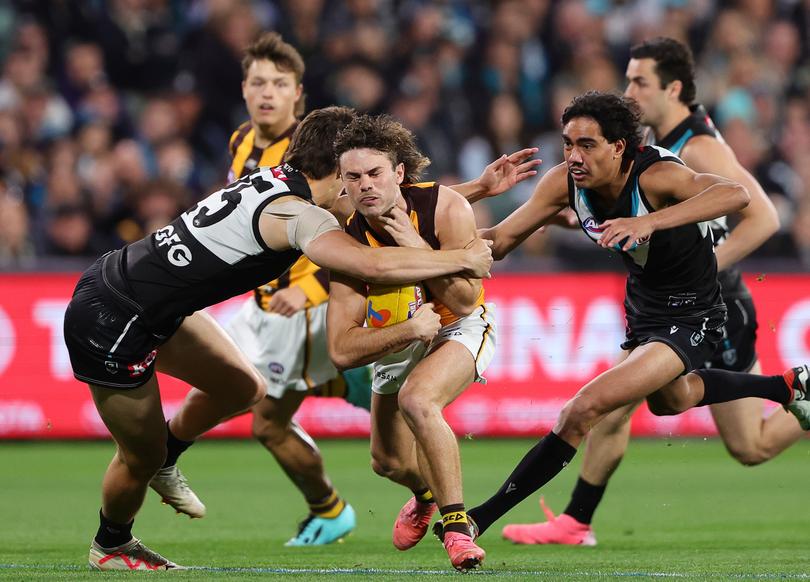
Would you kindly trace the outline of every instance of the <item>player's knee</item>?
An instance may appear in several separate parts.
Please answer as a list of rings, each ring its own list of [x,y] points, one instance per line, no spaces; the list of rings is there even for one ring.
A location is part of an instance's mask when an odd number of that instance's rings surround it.
[[[765,462],[773,456],[766,448],[754,445],[742,446],[732,443],[726,445],[727,450],[734,460],[745,466],[755,466]]]
[[[147,481],[151,479],[162,466],[166,459],[167,453],[165,442],[159,442],[155,441],[151,446],[142,446],[135,450],[118,450],[118,461],[125,465],[129,473],[135,477],[143,481]]]
[[[239,383],[239,388],[235,387],[231,392],[231,398],[230,405],[232,409],[230,413],[238,413],[248,410],[258,403],[266,396],[267,388],[264,380],[257,371],[253,371],[245,375],[243,381]]]
[[[599,409],[594,400],[585,395],[579,394],[566,403],[561,412],[555,428],[555,433],[564,438],[569,435],[581,438],[586,435],[594,423],[595,419],[599,417],[602,413]]]
[[[433,416],[440,409],[436,403],[426,398],[415,390],[401,390],[398,396],[398,405],[402,414],[409,426],[414,427],[420,426]]]
[[[380,476],[396,482],[407,472],[403,464],[398,459],[381,455],[376,455],[372,454],[371,465],[374,472]]]
[[[679,414],[690,408],[675,395],[660,395],[656,398],[648,398],[648,407],[651,413],[656,416],[667,416]]]
[[[281,444],[285,438],[286,432],[286,428],[271,420],[254,414],[252,425],[252,431],[253,437],[265,446],[272,449],[272,448]]]

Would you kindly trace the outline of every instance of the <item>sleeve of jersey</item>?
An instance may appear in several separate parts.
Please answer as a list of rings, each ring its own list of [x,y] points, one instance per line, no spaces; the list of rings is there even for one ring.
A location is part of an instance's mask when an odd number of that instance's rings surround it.
[[[292,248],[303,251],[315,239],[326,232],[342,230],[336,218],[329,212],[319,207],[303,203],[290,202],[273,206],[266,211],[272,215],[286,221],[288,242]]]

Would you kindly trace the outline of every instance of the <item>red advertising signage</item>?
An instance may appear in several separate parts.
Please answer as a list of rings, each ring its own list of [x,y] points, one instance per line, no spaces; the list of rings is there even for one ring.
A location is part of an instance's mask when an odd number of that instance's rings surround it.
[[[486,373],[487,384],[472,386],[446,410],[447,419],[459,435],[490,436],[538,436],[551,428],[564,402],[591,378],[611,365],[623,337],[623,277],[609,274],[556,274],[552,275],[499,275],[486,282],[487,299],[497,305],[497,348],[495,358]],[[0,275],[0,438],[53,438],[100,437],[108,435],[96,412],[86,386],[73,378],[62,334],[62,318],[78,275]],[[789,366],[810,361],[810,275],[753,275],[746,278],[758,308],[759,332],[758,349],[764,373],[778,373]],[[314,436],[363,436],[368,434],[368,414],[335,398],[308,398],[296,418]],[[708,409],[696,409],[679,416],[654,417],[643,406],[634,417],[633,432],[639,435],[704,435],[716,433]],[[163,376],[160,387],[167,418],[180,405],[188,387],[180,382]],[[250,420],[244,415],[212,430],[212,436],[249,436]],[[209,310],[221,321],[226,321],[245,299],[239,297]]]

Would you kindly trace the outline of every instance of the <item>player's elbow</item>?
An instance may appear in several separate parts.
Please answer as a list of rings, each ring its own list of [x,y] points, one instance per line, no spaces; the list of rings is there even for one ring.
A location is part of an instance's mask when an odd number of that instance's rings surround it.
[[[732,204],[734,204],[734,211],[738,211],[747,207],[750,202],[751,198],[749,191],[745,187],[740,184],[735,184],[733,187],[732,200]]]
[[[337,370],[341,372],[367,363],[354,352],[346,347],[345,343],[338,338],[333,340],[331,338],[328,343],[328,350],[330,359]]]
[[[328,347],[329,356],[336,369],[341,372],[354,367],[349,354],[340,348],[340,346],[330,340]]]
[[[356,275],[363,280],[372,283],[383,283],[387,282],[386,278],[386,271],[379,262],[366,255],[359,260],[356,267],[357,271]]]

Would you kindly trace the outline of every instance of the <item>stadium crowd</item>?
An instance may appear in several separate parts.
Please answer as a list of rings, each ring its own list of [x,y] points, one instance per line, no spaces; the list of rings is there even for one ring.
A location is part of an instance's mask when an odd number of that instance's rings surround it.
[[[705,105],[742,164],[758,179],[780,212],[781,231],[753,256],[790,269],[810,267],[810,2],[799,0],[568,0],[438,1],[416,0],[116,0],[87,2],[16,0],[0,5],[0,269],[42,268],[47,257],[80,257],[79,264],[165,225],[184,208],[226,180],[228,136],[247,117],[240,89],[242,51],[263,30],[277,30],[303,53],[306,63],[307,110],[335,103],[371,113],[389,112],[411,129],[431,161],[428,177],[450,184],[474,178],[498,154],[538,145],[546,170],[561,160],[558,118],[573,96],[589,89],[623,91],[628,47],[644,38],[663,34],[689,43],[698,63],[698,101]],[[606,262],[583,238],[555,229],[533,236],[522,248],[523,260],[543,257],[564,268],[582,267],[582,253],[600,257],[587,268]],[[502,218],[529,197],[533,180],[502,196],[475,206],[480,227]],[[572,245],[578,249],[578,265],[564,261]]]

